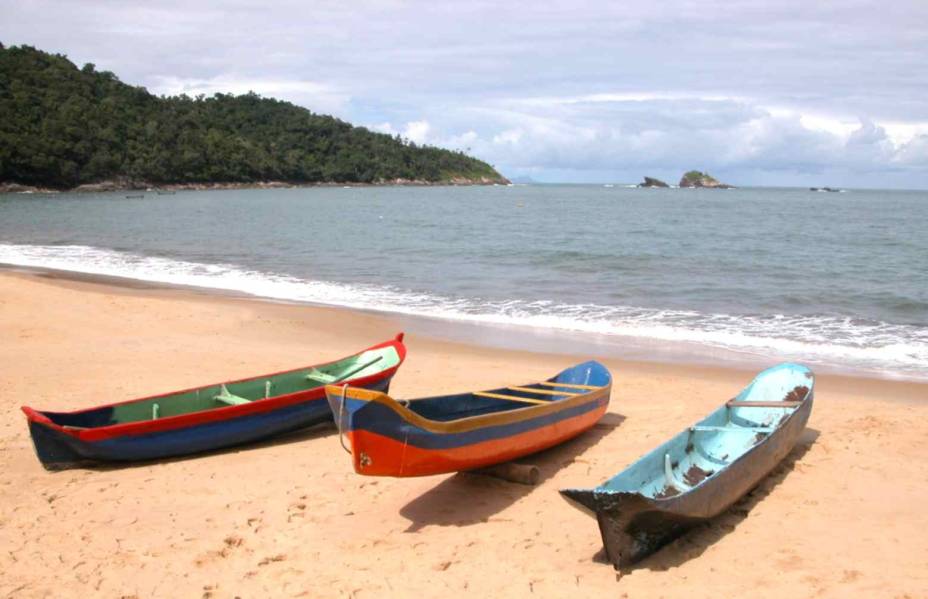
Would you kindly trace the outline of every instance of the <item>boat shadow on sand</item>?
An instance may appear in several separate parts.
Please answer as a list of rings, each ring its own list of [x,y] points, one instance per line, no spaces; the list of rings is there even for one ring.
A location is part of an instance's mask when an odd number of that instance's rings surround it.
[[[723,513],[712,519],[693,528],[641,561],[621,570],[621,575],[637,569],[648,569],[654,571],[667,571],[701,555],[711,546],[735,530],[740,523],[745,520],[752,509],[771,494],[775,489],[794,469],[818,439],[821,432],[815,429],[807,428],[799,438],[793,450],[755,487]],[[595,562],[612,565],[606,555],[605,550],[601,549],[592,557]]]
[[[426,526],[468,526],[487,522],[490,518],[528,494],[597,443],[624,422],[625,416],[615,413],[607,413],[592,428],[577,437],[551,448],[517,459],[516,463],[536,465],[539,470],[538,484],[532,486],[509,482],[484,474],[461,472],[450,476],[434,487],[405,505],[400,511],[401,515],[411,522],[405,533],[416,532]]]

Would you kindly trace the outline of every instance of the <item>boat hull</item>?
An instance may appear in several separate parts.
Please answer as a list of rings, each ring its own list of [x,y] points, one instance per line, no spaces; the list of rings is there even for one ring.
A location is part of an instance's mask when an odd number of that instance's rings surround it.
[[[607,557],[617,569],[623,569],[648,556],[695,526],[721,514],[759,484],[795,447],[807,423],[812,410],[814,394],[810,388],[805,400],[782,421],[773,432],[756,442],[754,446],[704,482],[685,492],[672,496],[657,498],[638,492],[607,491],[601,488],[589,489],[562,489],[561,494],[577,507],[593,514],[596,518]]]
[[[387,392],[393,377],[404,360],[406,352],[401,332],[395,339],[375,345],[359,353],[333,362],[312,366],[112,404],[71,412],[40,411],[27,406],[23,407],[37,456],[47,470],[60,470],[96,462],[127,462],[165,458],[210,451],[262,440],[332,420],[324,384],[313,387],[303,380],[327,376],[324,369],[341,368],[345,378],[358,387],[379,392]],[[226,386],[251,395],[251,399],[231,393]],[[382,370],[365,371],[381,361],[386,365]],[[360,359],[367,360],[372,353],[377,358],[357,365]],[[280,395],[268,395],[277,384]],[[305,384],[309,389],[293,388]]]
[[[575,368],[574,374],[581,378],[560,381],[568,386],[553,392],[558,386],[550,381],[536,384],[537,388],[517,387],[415,400],[402,404],[383,394],[367,393],[356,389],[327,386],[328,398],[337,423],[348,442],[355,471],[362,475],[402,477],[424,476],[476,469],[516,459],[562,443],[591,428],[603,415],[608,407],[611,391],[611,377],[600,364],[586,363]],[[533,397],[515,405],[519,409],[491,404],[512,396],[513,392]],[[553,401],[539,399],[562,395],[570,397]],[[434,411],[418,406],[420,402],[436,406]],[[574,393],[560,393],[569,387]],[[464,409],[460,406],[478,406]]]
[[[528,421],[529,430],[514,432],[517,428],[500,427],[492,436],[474,435],[473,441],[462,439],[455,443],[448,439],[437,438],[427,431],[420,430],[417,441],[411,442],[407,436],[402,440],[367,430],[354,430],[349,433],[356,473],[374,476],[413,477],[471,470],[516,459],[558,445],[588,430],[602,417],[608,405],[608,397],[585,410],[544,424]]]
[[[123,435],[95,440],[86,440],[35,420],[29,420],[29,427],[36,453],[43,466],[50,471],[84,466],[97,462],[128,462],[161,459],[205,452],[256,442],[326,422],[333,418],[324,394],[324,388],[319,388],[299,398],[294,398],[294,403],[280,408],[194,424],[172,429],[134,435]],[[385,392],[389,389],[390,379],[384,379],[365,387]]]

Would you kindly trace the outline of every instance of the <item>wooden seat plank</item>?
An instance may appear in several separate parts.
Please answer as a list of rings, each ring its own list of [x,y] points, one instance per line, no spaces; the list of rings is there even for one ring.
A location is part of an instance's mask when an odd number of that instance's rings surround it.
[[[602,386],[597,386],[581,384],[569,383],[562,383],[554,382],[545,381],[537,383],[537,384],[545,386],[560,387],[580,389],[587,390],[595,390],[603,388]]]
[[[765,427],[755,427],[757,428],[736,426],[729,427],[723,426],[706,426],[699,425],[690,427],[690,431],[718,432],[722,432],[726,433],[731,432],[758,433],[763,433],[768,434],[774,432],[777,428]]]
[[[552,403],[549,401],[539,400],[506,395],[486,392],[473,392],[472,395],[476,396],[496,399],[500,399],[519,402],[535,404],[545,404]]]
[[[787,408],[796,407],[802,404],[802,401],[745,401],[729,400],[726,405],[729,407],[771,407],[780,408],[785,407]]]
[[[582,393],[569,392],[563,391],[555,391],[543,389],[537,389],[526,387],[517,386],[507,387],[507,389],[515,391],[535,393],[544,395],[563,396],[569,396],[567,397],[582,395]]]

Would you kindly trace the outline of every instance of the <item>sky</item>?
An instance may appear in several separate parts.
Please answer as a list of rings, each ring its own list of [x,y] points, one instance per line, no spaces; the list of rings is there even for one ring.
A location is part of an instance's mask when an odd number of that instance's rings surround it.
[[[353,0],[341,1],[228,1],[0,0],[0,41],[6,45],[26,44],[113,72],[122,80],[162,95],[254,92],[288,101],[374,130],[400,135],[415,142],[462,150],[490,163],[507,176],[545,182],[634,183],[649,174],[676,183],[684,171],[698,168],[734,185],[827,186],[928,189],[928,1],[725,1],[529,2]]]

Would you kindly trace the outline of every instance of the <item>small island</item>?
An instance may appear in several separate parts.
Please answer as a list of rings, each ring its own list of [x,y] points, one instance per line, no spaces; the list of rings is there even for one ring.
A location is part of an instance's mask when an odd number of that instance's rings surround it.
[[[669,188],[669,185],[661,180],[651,177],[645,176],[643,182],[637,185],[640,188]]]
[[[720,182],[707,173],[694,170],[684,174],[679,183],[679,188],[702,188],[725,189],[732,189],[736,187]]]

